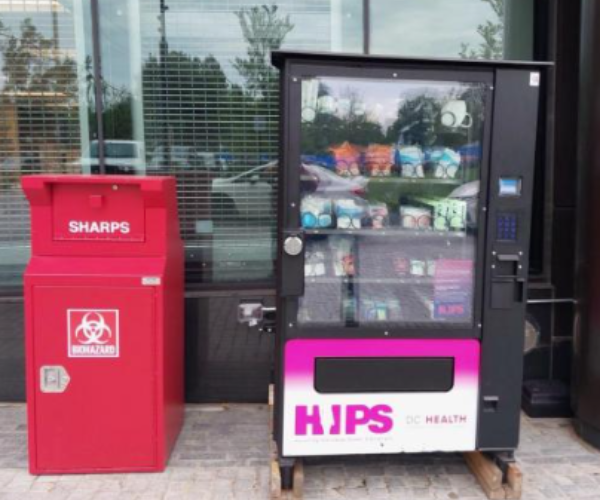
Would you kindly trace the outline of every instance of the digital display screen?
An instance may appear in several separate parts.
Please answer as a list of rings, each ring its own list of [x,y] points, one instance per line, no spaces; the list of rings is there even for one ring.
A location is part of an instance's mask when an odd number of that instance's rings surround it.
[[[521,178],[509,177],[504,177],[499,179],[499,196],[521,196],[521,185],[522,183]]]

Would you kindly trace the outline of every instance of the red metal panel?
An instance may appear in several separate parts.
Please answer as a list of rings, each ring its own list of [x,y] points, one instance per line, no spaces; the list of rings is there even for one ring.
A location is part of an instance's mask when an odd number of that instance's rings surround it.
[[[173,178],[160,177],[86,176],[44,176],[24,176],[22,183],[32,208],[32,257],[25,275],[25,293],[30,469],[33,473],[162,471],[180,431],[183,418],[183,247],[179,232],[175,183]]]
[[[34,413],[31,417],[36,431],[32,452],[36,470],[45,472],[119,470],[154,469],[157,465],[157,451],[156,336],[153,289],[147,288],[33,286],[33,337]],[[40,367],[62,365],[71,377],[67,387],[63,393],[43,393],[40,389]]]
[[[169,247],[180,241],[175,184],[175,179],[168,177],[86,176],[43,176],[22,176],[22,184],[31,206],[32,234],[32,254],[39,256],[100,256],[113,257],[124,256],[146,257],[166,255]]]
[[[145,237],[145,208],[140,186],[133,185],[103,184],[95,186],[91,195],[89,186],[78,184],[70,185],[56,184],[53,189],[53,212],[52,226],[53,240],[143,242]],[[77,206],[77,210],[72,209]]]

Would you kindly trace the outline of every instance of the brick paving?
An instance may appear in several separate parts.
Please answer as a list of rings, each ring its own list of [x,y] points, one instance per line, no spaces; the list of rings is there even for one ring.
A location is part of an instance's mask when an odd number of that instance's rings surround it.
[[[0,404],[0,500],[83,500],[140,499],[251,500],[268,498],[269,484],[268,408],[263,405],[188,405],[185,427],[166,472],[160,474],[78,475],[33,477],[27,471],[25,406]],[[305,467],[305,500],[359,499],[372,500],[397,499],[485,499],[484,495],[459,455],[449,454],[424,454],[365,458],[311,460]],[[523,417],[522,438],[517,457],[524,474],[524,500],[551,499],[600,499],[600,453],[579,440],[566,419],[534,420]]]

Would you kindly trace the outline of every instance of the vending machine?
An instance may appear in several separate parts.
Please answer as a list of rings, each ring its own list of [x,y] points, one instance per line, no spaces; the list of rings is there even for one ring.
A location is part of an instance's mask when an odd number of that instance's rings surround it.
[[[518,444],[528,258],[539,101],[547,67],[544,63],[486,62],[463,60],[426,60],[279,51],[272,54],[281,76],[281,129],[276,381],[275,388],[275,435],[284,487],[290,487],[292,466],[297,459],[310,456],[483,450],[509,457]]]

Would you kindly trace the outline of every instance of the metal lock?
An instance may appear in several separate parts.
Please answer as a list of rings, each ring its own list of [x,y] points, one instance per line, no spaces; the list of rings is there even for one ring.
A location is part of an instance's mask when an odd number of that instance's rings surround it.
[[[55,366],[42,366],[40,369],[40,390],[44,393],[61,393],[65,391],[69,384],[70,378],[66,369],[62,366],[57,365]]]
[[[263,320],[263,304],[259,302],[250,302],[248,303],[240,303],[238,306],[238,322],[242,324],[247,324],[251,327],[255,326]]]
[[[301,254],[303,250],[303,240],[298,236],[288,236],[284,241],[284,250],[288,256],[297,256]]]

